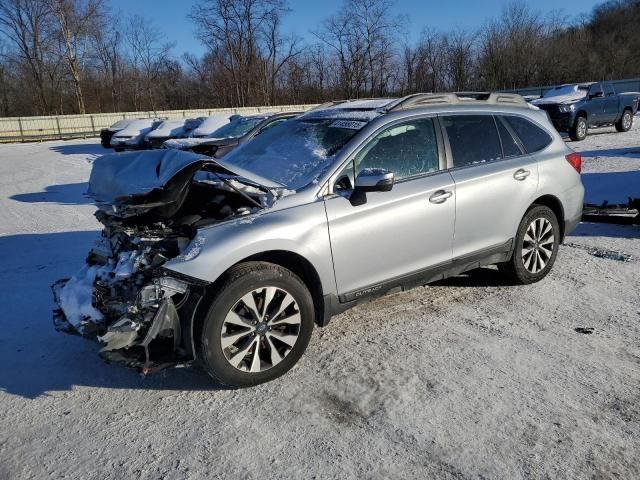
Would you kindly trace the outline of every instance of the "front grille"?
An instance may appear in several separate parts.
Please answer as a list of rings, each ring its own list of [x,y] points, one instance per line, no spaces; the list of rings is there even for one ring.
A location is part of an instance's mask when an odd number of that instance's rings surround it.
[[[552,104],[539,104],[538,107],[543,110],[550,114],[548,115],[554,116],[558,115],[560,113],[559,106],[560,105]]]

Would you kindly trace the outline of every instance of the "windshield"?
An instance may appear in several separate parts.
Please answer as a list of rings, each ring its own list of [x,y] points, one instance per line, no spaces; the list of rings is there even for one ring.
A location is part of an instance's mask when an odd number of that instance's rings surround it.
[[[219,128],[209,135],[210,137],[220,139],[229,139],[242,137],[258,124],[263,121],[266,117],[241,117],[230,122]]]
[[[566,85],[564,86],[556,87],[548,91],[544,94],[544,98],[558,97],[569,96],[576,96],[574,97],[586,96],[589,87],[584,85]]]
[[[300,119],[286,121],[265,131],[224,158],[226,164],[236,166],[296,190],[311,183],[331,165],[331,159],[367,122],[329,119]]]

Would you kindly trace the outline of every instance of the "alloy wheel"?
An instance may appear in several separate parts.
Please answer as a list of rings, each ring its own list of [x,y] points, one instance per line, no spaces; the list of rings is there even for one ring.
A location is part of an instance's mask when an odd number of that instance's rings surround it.
[[[532,274],[536,274],[542,271],[546,266],[553,254],[554,242],[554,231],[551,222],[546,218],[542,217],[538,217],[531,222],[528,227],[524,236],[521,253],[523,264],[526,270]]]
[[[577,131],[579,137],[582,138],[586,136],[587,127],[586,122],[582,121],[578,122]]]
[[[297,301],[290,293],[281,288],[266,285],[247,293],[238,300],[226,315],[222,327],[220,341],[225,358],[233,367],[244,372],[257,373],[270,369],[280,363],[291,351],[299,337],[302,319]]]
[[[625,112],[625,113],[623,116],[622,123],[625,130],[627,130],[631,128],[632,121],[632,117],[630,113],[629,112]]]

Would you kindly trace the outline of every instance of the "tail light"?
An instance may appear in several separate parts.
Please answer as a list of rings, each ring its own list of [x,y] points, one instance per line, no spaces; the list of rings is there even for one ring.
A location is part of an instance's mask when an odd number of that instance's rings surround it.
[[[571,165],[578,173],[581,173],[582,158],[580,154],[581,153],[574,152],[565,156],[566,159]]]

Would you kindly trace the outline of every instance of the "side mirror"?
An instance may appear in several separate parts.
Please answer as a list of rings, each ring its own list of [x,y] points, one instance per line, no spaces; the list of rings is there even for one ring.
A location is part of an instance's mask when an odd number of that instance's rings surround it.
[[[349,200],[353,206],[359,206],[367,202],[366,193],[369,192],[384,192],[392,190],[394,182],[394,173],[383,169],[372,168],[370,169],[365,169],[356,177],[353,191]]]
[[[355,180],[355,185],[354,190],[359,190],[363,192],[374,192],[378,191],[383,192],[392,190],[394,183],[394,173],[387,170],[375,168],[368,169],[365,169],[359,174]]]
[[[604,93],[601,91],[599,91],[595,93],[591,95],[590,94],[590,98],[600,98],[604,97]]]

